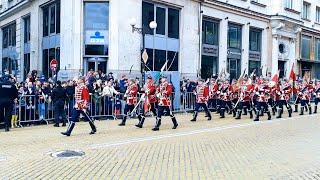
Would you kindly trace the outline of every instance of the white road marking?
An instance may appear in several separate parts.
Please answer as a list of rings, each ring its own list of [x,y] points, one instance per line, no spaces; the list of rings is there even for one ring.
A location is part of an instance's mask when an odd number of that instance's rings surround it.
[[[229,125],[222,126],[218,127],[201,129],[184,132],[167,134],[163,135],[145,137],[128,139],[126,140],[122,140],[118,141],[99,144],[94,144],[90,146],[89,145],[89,149],[98,149],[112,147],[130,144],[133,143],[143,142],[147,141],[158,140],[167,138],[178,137],[186,136],[204,133],[211,132],[215,132],[230,129],[234,129],[247,127],[259,125],[266,124],[274,123],[282,121],[295,120],[306,118],[307,116],[299,116],[297,117],[287,118],[275,119],[268,121],[262,121],[246,123],[241,124]],[[312,114],[314,115],[308,115],[309,118],[310,117],[316,116],[316,114]]]

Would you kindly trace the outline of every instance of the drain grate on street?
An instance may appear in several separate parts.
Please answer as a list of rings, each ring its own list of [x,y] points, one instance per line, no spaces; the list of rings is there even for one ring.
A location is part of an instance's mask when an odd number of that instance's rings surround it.
[[[62,151],[59,151],[51,154],[52,157],[61,158],[78,158],[83,156],[86,154],[82,151],[66,150]]]

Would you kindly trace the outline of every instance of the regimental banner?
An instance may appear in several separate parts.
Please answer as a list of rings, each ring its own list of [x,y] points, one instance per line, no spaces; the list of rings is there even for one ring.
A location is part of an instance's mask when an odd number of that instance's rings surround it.
[[[202,55],[211,56],[213,56],[218,57],[219,49],[218,51],[218,46],[214,45],[203,44],[202,47]]]

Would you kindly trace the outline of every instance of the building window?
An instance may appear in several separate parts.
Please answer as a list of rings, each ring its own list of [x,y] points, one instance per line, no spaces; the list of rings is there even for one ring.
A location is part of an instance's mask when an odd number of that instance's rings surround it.
[[[289,9],[293,9],[293,0],[285,0],[285,7]]]
[[[166,25],[166,9],[161,7],[157,7],[156,12],[156,21],[157,23],[156,34],[163,35],[165,35]]]
[[[320,7],[316,7],[316,22],[320,23]]]
[[[30,22],[30,16],[29,16],[27,17],[26,17],[23,19],[24,23],[24,43],[28,43],[30,40],[30,29],[31,31]]]
[[[109,3],[105,2],[87,2],[86,1],[84,10],[85,16],[84,20],[85,26],[84,24],[86,36],[85,41],[85,55],[89,55],[90,56],[94,55],[107,56],[108,54],[108,42],[109,18]]]
[[[218,57],[202,55],[201,66],[201,78],[205,79],[209,78],[214,74],[218,74]]]
[[[26,79],[28,74],[30,71],[30,53],[26,53],[28,54],[24,54],[24,67],[23,72],[24,70],[24,79]]]
[[[154,5],[151,3],[143,2],[142,7],[142,18],[143,28],[146,34],[152,34],[153,36],[153,32],[151,28],[150,30],[149,23],[154,20]]]
[[[305,19],[309,20],[310,18],[310,3],[304,2],[303,3],[303,7],[302,18]]]
[[[179,10],[169,8],[168,11],[168,37],[171,38],[179,39],[179,18],[180,20],[179,14]]]
[[[1,48],[6,48],[14,46],[16,46],[16,23],[14,23],[12,24],[7,26],[2,29],[3,35],[3,45],[2,43],[3,47]]]
[[[250,28],[249,39],[249,50],[252,51],[259,51],[260,53],[261,47],[261,30]]]
[[[301,52],[301,56],[304,60],[305,59],[309,60],[310,58],[311,42],[311,37],[307,36],[302,36]]]
[[[43,36],[45,37],[50,35],[51,34],[56,34],[60,33],[60,1],[57,1],[43,8]]]
[[[216,22],[211,21],[207,20],[204,20],[203,23],[202,29],[202,33],[203,35],[202,40],[204,44],[217,45],[218,45],[218,28],[219,24]]]
[[[56,48],[44,49],[43,51],[43,55],[42,66],[43,64],[42,71],[43,75],[47,78],[52,77],[52,72],[50,68],[50,62],[54,59],[56,59],[57,60],[59,65],[60,65],[60,48],[58,47]],[[58,65],[57,72],[60,68]]]
[[[320,40],[318,37],[315,42],[315,60],[316,60],[320,61]]]
[[[154,50],[155,58],[153,58],[153,49],[146,49],[147,53],[149,57],[147,62],[146,65],[147,67],[144,69],[147,71],[160,71],[164,64],[165,64],[166,60],[168,60],[167,66],[166,66],[165,70],[170,71],[178,71],[179,69],[178,59],[179,59],[179,52],[160,50]]]
[[[172,8],[163,6],[158,6],[154,4],[147,2],[143,2],[142,7],[142,21],[145,34],[153,34],[152,30],[150,29],[149,24],[152,20],[157,22],[156,34],[166,36],[170,38],[172,38],[179,39],[180,15],[180,11],[177,9]]]
[[[229,24],[228,29],[228,48],[230,48],[241,49],[241,31],[242,29],[240,25]]]

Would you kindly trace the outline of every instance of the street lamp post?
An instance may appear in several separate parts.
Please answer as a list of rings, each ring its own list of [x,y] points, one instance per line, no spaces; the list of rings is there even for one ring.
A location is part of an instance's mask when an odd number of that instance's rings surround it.
[[[142,35],[142,45],[141,54],[143,53],[147,53],[145,51],[145,41],[146,27],[143,27],[143,26],[140,28],[136,27],[136,20],[137,19],[133,18],[130,20],[130,24],[132,28],[132,33],[136,32]],[[145,78],[144,73],[145,75],[145,70],[144,70],[146,66],[146,65],[140,58],[141,62],[141,67],[142,81],[143,85],[145,82]],[[149,25],[149,29],[150,27],[153,31],[153,33],[155,28],[156,30],[157,24],[155,21],[151,21]],[[153,48],[154,50],[154,47]]]

